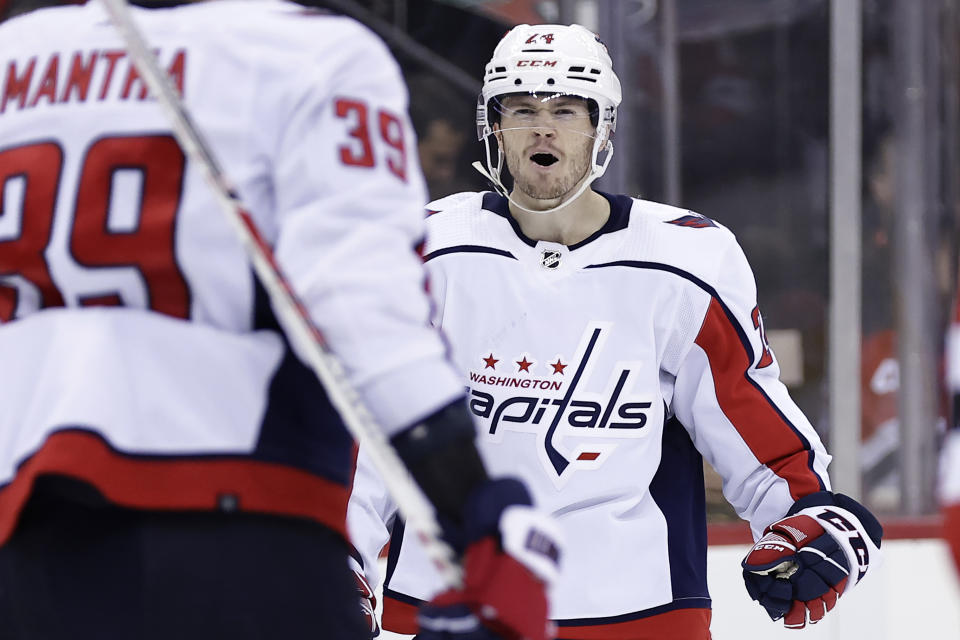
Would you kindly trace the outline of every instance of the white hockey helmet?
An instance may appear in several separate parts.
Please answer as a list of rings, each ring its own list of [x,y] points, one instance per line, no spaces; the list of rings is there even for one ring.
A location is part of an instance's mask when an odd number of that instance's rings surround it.
[[[477,123],[478,137],[486,146],[486,171],[476,163],[477,168],[492,181],[505,196],[507,192],[500,181],[503,158],[499,150],[496,165],[492,162],[490,146],[488,139],[499,116],[493,104],[498,97],[519,93],[546,96],[559,94],[582,97],[595,104],[594,125],[596,129],[590,176],[579,191],[564,204],[575,199],[592,181],[603,175],[613,151],[609,136],[615,129],[617,111],[622,95],[620,82],[613,70],[609,53],[597,35],[580,24],[562,25],[555,24],[531,25],[523,24],[513,28],[502,38],[485,68],[484,81],[477,107]]]

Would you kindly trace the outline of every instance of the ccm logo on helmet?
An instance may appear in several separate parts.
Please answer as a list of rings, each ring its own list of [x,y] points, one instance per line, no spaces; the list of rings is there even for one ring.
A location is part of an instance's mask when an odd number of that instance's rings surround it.
[[[516,65],[518,67],[556,67],[558,61],[554,60],[519,60]]]

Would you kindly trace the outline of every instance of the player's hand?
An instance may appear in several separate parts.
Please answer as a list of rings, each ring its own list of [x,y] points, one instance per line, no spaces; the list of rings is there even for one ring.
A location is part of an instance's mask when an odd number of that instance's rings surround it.
[[[876,566],[879,560],[879,547],[882,529],[874,517],[861,505],[847,496],[823,492],[810,500],[798,501],[793,514],[770,525],[742,562],[744,578],[749,595],[763,606],[773,621],[783,618],[785,627],[798,629],[821,620],[827,612],[833,609],[842,593],[865,576],[872,563]],[[827,504],[804,507],[819,500]]]
[[[420,609],[418,620],[420,627],[419,640],[547,640],[553,637],[554,629],[548,618],[546,590],[557,574],[560,554],[559,536],[555,522],[531,507],[529,495],[521,483],[514,479],[489,480],[472,494],[466,506],[464,532],[467,544],[464,556],[464,588],[444,592]]]
[[[849,575],[849,566],[838,544],[815,519],[807,515],[794,515],[773,523],[762,538],[752,548],[742,563],[747,590],[752,598],[759,601],[774,621],[784,617],[784,625],[789,628],[803,628],[807,622],[816,623],[835,605],[844,588]]]
[[[348,555],[348,562],[355,580],[359,599],[358,603],[370,634],[368,637],[373,638],[379,634],[379,626],[375,614],[377,602],[374,590],[367,580],[362,568],[358,562],[352,557]]]

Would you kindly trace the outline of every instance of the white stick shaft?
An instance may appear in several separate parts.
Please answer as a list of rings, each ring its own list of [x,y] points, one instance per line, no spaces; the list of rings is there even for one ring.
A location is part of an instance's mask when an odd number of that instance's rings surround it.
[[[222,209],[237,233],[252,261],[256,274],[263,284],[287,336],[309,360],[308,365],[314,370],[349,430],[380,473],[406,521],[406,526],[415,532],[449,587],[458,587],[462,581],[461,567],[454,561],[453,551],[441,538],[434,510],[347,378],[343,366],[327,346],[304,306],[281,271],[268,244],[264,240],[217,161],[211,148],[195,125],[169,78],[161,69],[134,22],[126,0],[101,0],[122,37],[139,72],[164,109],[176,137],[190,161],[198,167],[213,190]]]

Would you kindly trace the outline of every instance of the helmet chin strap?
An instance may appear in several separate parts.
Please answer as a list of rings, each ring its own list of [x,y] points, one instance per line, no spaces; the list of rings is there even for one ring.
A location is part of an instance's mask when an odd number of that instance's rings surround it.
[[[517,202],[503,184],[500,178],[503,162],[503,154],[498,145],[497,151],[498,159],[496,167],[492,166],[489,139],[488,135],[484,136],[487,165],[486,169],[479,161],[472,162],[472,166],[492,183],[496,191],[505,197],[515,206],[524,211],[535,214],[548,214],[564,208],[579,198],[592,182],[602,176],[605,172],[613,153],[613,143],[609,139],[609,134],[598,136],[595,142],[592,154],[591,171],[574,194],[556,206],[548,209],[531,209]],[[601,141],[607,139],[606,148],[607,152],[602,164],[598,163]]]

